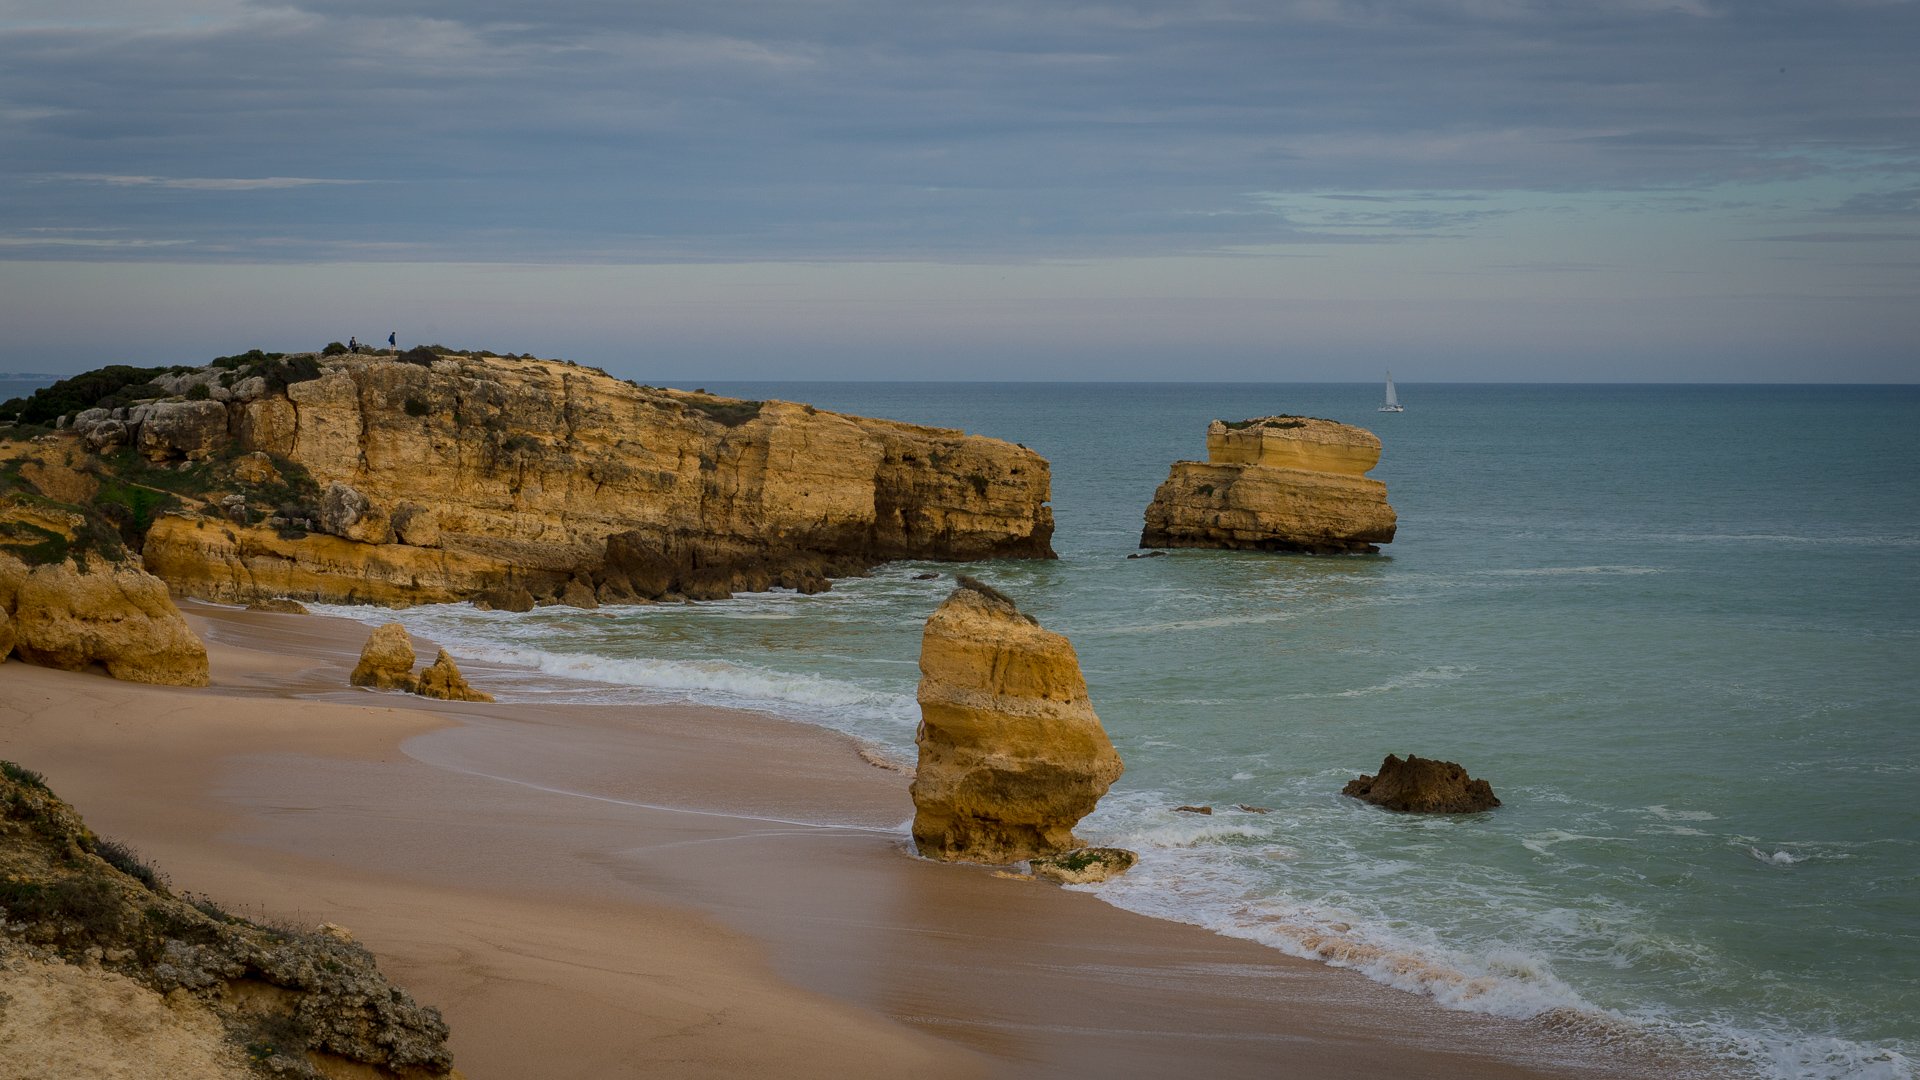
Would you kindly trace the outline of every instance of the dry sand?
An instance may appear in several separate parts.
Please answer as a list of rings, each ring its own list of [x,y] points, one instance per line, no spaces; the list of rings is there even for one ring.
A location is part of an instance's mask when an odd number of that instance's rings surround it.
[[[911,812],[904,776],[864,764],[849,739],[777,718],[716,709],[456,704],[345,688],[365,627],[337,620],[185,605],[210,649],[214,686],[201,690],[140,686],[9,662],[0,666],[0,756],[36,769],[102,833],[130,844],[187,889],[251,914],[343,923],[371,947],[391,977],[447,1015],[457,1064],[471,1080],[669,1076],[1610,1077],[1672,1075],[1672,1064],[1567,1036],[1550,1026],[1447,1012],[1423,999],[1251,944],[1117,910],[1088,895],[911,857],[902,825]],[[485,667],[467,671],[485,689]]]

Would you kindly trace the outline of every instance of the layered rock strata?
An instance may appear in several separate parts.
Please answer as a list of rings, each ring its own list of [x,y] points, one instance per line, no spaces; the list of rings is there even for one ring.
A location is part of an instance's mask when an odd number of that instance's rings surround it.
[[[1012,444],[955,431],[842,415],[782,401],[751,402],[633,385],[567,362],[447,356],[426,364],[352,355],[308,360],[320,374],[275,390],[259,377],[241,379],[214,399],[80,413],[71,426],[77,437],[106,453],[128,445],[153,464],[186,466],[240,455],[258,487],[305,482],[306,503],[290,507],[249,489],[154,523],[143,539],[147,564],[180,594],[235,603],[271,596],[333,602],[426,603],[524,593],[539,602],[623,602],[679,596],[705,598],[777,585],[817,591],[828,579],[893,559],[1051,558],[1050,473],[1045,459]]]
[[[1199,547],[1316,553],[1373,553],[1395,536],[1396,515],[1387,501],[1385,484],[1363,475],[1378,462],[1382,445],[1376,435],[1357,427],[1315,418],[1276,416],[1231,424],[1217,420],[1208,425],[1208,462],[1176,462],[1146,511],[1141,547]]]
[[[1341,793],[1393,811],[1415,813],[1472,813],[1485,811],[1502,805],[1487,781],[1472,779],[1459,764],[1410,755],[1404,760],[1388,754],[1376,775],[1363,775],[1348,783]]]
[[[923,857],[1003,865],[1080,847],[1072,831],[1123,771],[1122,763],[1092,708],[1075,653],[1065,636],[1046,631],[1004,596],[964,577],[961,585],[926,622],[920,659],[918,764],[910,791],[916,808],[911,833]]]

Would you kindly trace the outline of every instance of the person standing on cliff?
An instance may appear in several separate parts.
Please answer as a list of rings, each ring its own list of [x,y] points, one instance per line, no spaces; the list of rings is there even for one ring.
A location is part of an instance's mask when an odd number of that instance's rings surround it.
[[[390,332],[389,337],[389,346],[391,350],[396,348],[396,332]]]

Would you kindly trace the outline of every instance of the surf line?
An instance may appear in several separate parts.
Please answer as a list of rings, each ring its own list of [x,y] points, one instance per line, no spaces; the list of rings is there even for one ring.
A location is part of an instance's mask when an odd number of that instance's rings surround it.
[[[702,810],[643,802],[558,788],[453,765],[423,761],[431,767],[557,795],[630,807],[670,813],[793,826],[826,831],[855,832],[892,836],[906,831],[901,827],[881,827],[842,823],[823,823],[722,811]]]

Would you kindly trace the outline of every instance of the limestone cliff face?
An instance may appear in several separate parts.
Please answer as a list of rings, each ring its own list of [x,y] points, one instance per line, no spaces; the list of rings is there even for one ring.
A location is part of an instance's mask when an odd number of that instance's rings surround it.
[[[1276,416],[1231,425],[1217,420],[1208,427],[1208,462],[1176,462],[1146,512],[1141,547],[1200,547],[1320,553],[1371,553],[1394,538],[1397,517],[1387,501],[1385,484],[1364,476],[1378,461],[1382,444],[1377,437],[1361,428],[1313,418]]]
[[[1065,637],[1045,630],[1004,597],[966,581],[927,621],[922,646],[917,770],[911,789],[916,811],[911,832],[921,855],[944,860],[1004,864],[1062,852],[1079,846],[1071,831],[1122,773],[1123,765],[1092,708],[1075,653]]]
[[[539,598],[628,599],[674,594],[707,596],[783,582],[808,584],[893,558],[1051,557],[1050,475],[1046,460],[1012,444],[946,430],[841,415],[786,402],[749,402],[636,386],[589,369],[552,361],[446,357],[425,366],[386,358],[344,356],[325,359],[319,376],[272,392],[256,377],[223,391],[224,408],[230,440],[305,470],[319,496],[303,521],[261,528],[262,508],[229,505],[228,521],[161,520],[147,538],[149,564],[182,594],[232,601],[266,596],[394,604],[468,598],[517,585]],[[153,438],[146,419],[133,443],[151,461],[208,454],[202,408],[175,417]],[[620,534],[658,564],[645,589],[607,568],[608,540]],[[87,439],[121,421],[109,415],[75,422]]]

